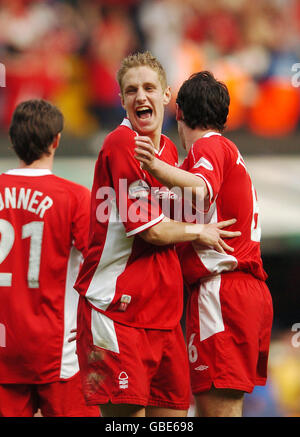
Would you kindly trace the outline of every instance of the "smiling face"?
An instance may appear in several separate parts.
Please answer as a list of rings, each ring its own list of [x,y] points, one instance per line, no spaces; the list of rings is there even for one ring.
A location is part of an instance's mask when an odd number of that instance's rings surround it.
[[[165,106],[170,102],[170,91],[169,87],[163,88],[157,72],[150,67],[146,66],[131,67],[122,78],[122,90],[121,101],[134,130],[141,135],[150,136],[155,145],[159,145]]]

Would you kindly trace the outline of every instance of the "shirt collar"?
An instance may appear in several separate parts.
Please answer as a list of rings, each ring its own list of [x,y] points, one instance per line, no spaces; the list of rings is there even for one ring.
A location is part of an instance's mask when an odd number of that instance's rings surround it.
[[[17,168],[19,169],[14,169],[8,170],[8,171],[4,173],[8,175],[27,176],[39,176],[50,175],[53,173],[48,169],[28,168]]]
[[[215,135],[221,136],[221,134],[217,132],[215,132],[211,131],[213,132],[208,132],[202,136],[202,138],[209,137]]]
[[[129,119],[128,118],[124,118],[121,124],[121,126],[125,126],[133,130],[133,129],[132,125]]]

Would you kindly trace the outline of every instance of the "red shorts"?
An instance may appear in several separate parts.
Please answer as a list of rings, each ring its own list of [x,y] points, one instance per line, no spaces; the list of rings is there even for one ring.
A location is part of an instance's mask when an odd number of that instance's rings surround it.
[[[82,393],[81,379],[78,373],[68,380],[44,384],[0,384],[0,417],[33,417],[39,408],[43,417],[99,417],[100,413],[99,408],[87,406]]]
[[[265,385],[267,376],[267,367],[273,316],[272,298],[266,284],[250,275],[242,272],[229,272],[202,281],[194,286],[188,299],[186,321],[186,331],[189,354],[191,381],[193,394],[209,390],[213,384],[217,388],[226,388],[252,392],[255,385]]]
[[[185,342],[180,324],[173,330],[162,330],[135,328],[119,324],[91,307],[85,299],[81,297],[78,309],[77,338],[77,351],[83,384],[83,389],[88,405],[99,405],[108,403],[119,404],[125,403],[135,405],[163,407],[173,409],[187,410],[190,402],[190,386],[188,362]]]

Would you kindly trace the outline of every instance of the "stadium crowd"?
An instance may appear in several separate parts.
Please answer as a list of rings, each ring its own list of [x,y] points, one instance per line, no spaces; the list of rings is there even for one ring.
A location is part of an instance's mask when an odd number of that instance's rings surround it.
[[[16,0],[12,2],[0,1],[0,60],[6,71],[6,87],[0,90],[0,129],[5,131],[9,124],[13,109],[19,101],[34,97],[49,99],[60,107],[66,117],[66,131],[76,135],[85,135],[103,128],[108,129],[121,119],[123,111],[120,106],[115,74],[121,59],[127,54],[139,49],[149,49],[160,59],[166,69],[173,92],[173,99],[166,120],[167,127],[174,122],[174,100],[179,86],[192,72],[209,68],[220,79],[225,81],[230,91],[231,101],[228,129],[246,128],[255,134],[266,137],[281,136],[294,131],[299,127],[300,114],[298,76],[300,57],[299,41],[300,31],[300,0],[262,0],[258,2],[250,2],[246,0],[219,0],[212,2],[200,0],[91,0]]]

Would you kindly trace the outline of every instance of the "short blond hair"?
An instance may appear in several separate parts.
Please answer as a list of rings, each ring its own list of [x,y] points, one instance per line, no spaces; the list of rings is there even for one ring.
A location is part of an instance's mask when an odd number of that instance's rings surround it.
[[[139,52],[131,54],[124,58],[121,64],[120,68],[117,73],[117,80],[119,84],[121,92],[123,95],[122,82],[124,76],[130,68],[138,67],[143,66],[147,66],[157,72],[163,90],[167,89],[167,82],[166,73],[163,67],[156,57],[152,55],[148,50],[144,52]]]

